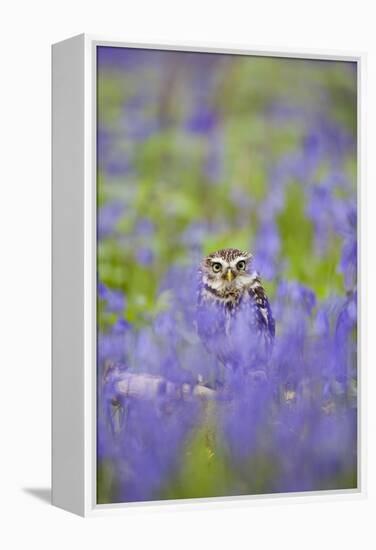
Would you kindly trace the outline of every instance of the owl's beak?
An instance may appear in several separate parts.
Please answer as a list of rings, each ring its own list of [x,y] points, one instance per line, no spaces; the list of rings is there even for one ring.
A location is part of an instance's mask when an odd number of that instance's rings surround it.
[[[234,275],[232,271],[230,270],[232,269],[228,269],[227,273],[226,274],[226,278],[229,283],[231,283],[234,278]]]

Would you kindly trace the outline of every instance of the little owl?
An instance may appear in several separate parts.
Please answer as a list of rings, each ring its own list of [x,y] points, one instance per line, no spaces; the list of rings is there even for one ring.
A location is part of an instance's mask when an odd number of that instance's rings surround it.
[[[252,269],[252,254],[236,249],[230,248],[220,250],[205,257],[201,263],[200,270],[197,323],[198,332],[206,348],[218,358],[225,366],[235,370],[240,366],[244,369],[256,370],[264,367],[270,356],[274,340],[275,330],[275,324],[268,299],[257,272]]]

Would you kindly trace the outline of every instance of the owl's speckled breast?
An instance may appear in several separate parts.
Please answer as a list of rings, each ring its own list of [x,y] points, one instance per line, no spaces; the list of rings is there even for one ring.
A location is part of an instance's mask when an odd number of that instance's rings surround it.
[[[201,292],[201,301],[208,303],[216,303],[225,307],[227,307],[231,310],[238,305],[245,290],[234,287],[235,288],[229,288],[220,291],[212,288],[205,284]]]

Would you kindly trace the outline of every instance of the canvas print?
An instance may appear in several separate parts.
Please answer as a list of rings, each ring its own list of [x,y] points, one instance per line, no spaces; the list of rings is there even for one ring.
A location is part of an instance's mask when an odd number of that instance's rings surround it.
[[[353,62],[101,46],[97,48],[97,503],[110,503],[353,489],[357,487],[357,68]]]

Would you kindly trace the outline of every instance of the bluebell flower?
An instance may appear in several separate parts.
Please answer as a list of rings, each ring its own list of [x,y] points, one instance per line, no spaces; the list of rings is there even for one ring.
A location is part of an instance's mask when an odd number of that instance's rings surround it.
[[[116,201],[112,201],[107,203],[98,210],[97,225],[97,230],[98,238],[102,239],[111,235],[114,233],[116,226],[118,222],[121,218],[125,211],[124,205]]]
[[[101,282],[99,280],[97,287],[97,296],[101,299],[105,299],[108,291],[107,287]]]
[[[266,279],[275,279],[277,272],[277,268],[279,261],[280,248],[281,248],[279,233],[277,226],[274,220],[266,220],[261,222],[255,239],[254,258],[255,256],[254,265],[256,270],[263,274]]]
[[[97,47],[97,58],[98,68],[102,71],[108,69],[120,69],[130,71],[139,69],[148,59],[148,52],[144,50],[135,48],[114,47],[106,46]]]
[[[135,253],[136,258],[138,263],[141,265],[145,266],[149,266],[153,263],[154,257],[153,251],[149,248],[145,247],[141,247],[143,248],[138,248]]]
[[[122,123],[121,131],[124,138],[131,141],[132,143],[145,141],[157,132],[161,130],[161,126],[158,120],[146,114],[144,109],[134,105],[130,108],[129,103],[125,108]]]
[[[136,236],[139,236],[148,237],[154,234],[155,230],[155,226],[154,224],[150,219],[141,217],[137,221],[134,228],[134,232]]]
[[[306,207],[306,213],[312,221],[314,225],[315,250],[318,255],[326,254],[329,243],[329,236],[333,228],[332,205],[333,200],[330,190],[326,187],[322,185],[315,185],[309,192]]]
[[[151,500],[159,498],[160,492],[179,464],[188,435],[198,428],[203,418],[203,403],[193,397],[192,388],[198,383],[207,384],[216,391],[216,436],[212,452],[222,455],[244,489],[239,492],[253,491],[256,481],[247,467],[248,463],[260,455],[273,462],[274,474],[265,481],[264,491],[300,491],[337,487],[341,476],[353,471],[356,460],[356,415],[353,402],[349,411],[345,399],[356,373],[353,332],[356,322],[356,295],[341,301],[332,297],[318,307],[314,293],[308,288],[297,283],[281,283],[275,298],[277,329],[275,349],[267,370],[263,363],[255,363],[251,369],[241,367],[249,364],[251,345],[243,330],[246,319],[240,320],[236,331],[232,362],[240,368],[223,370],[217,358],[196,334],[195,284],[192,270],[176,267],[167,275],[163,288],[171,293],[170,307],[158,315],[151,325],[137,330],[120,319],[108,334],[99,335],[98,347],[100,364],[105,364],[106,359],[127,367],[126,372],[158,377],[159,391],[150,398],[119,397],[116,384],[125,367],[114,368],[107,376],[100,399],[102,406],[99,420],[98,457],[110,462],[115,473],[117,490],[112,497],[114,501]],[[206,310],[207,319],[202,320],[209,327],[221,321],[218,311]],[[181,393],[184,383],[189,389],[184,399]]]
[[[224,177],[224,154],[225,150],[223,137],[219,131],[215,131],[217,132],[212,132],[208,145],[208,151],[204,165],[204,172],[210,182],[215,183],[213,184],[220,182]]]
[[[353,207],[349,207],[347,211],[346,226],[343,228],[345,236],[344,242],[343,244],[341,258],[339,266],[339,270],[343,273],[346,290],[353,290],[356,283],[357,273],[357,225],[356,212]]]
[[[104,169],[107,174],[114,177],[123,176],[130,173],[132,169],[132,164],[129,158],[125,153],[126,152],[122,152],[116,155],[112,155],[107,158],[105,164]]]
[[[118,313],[122,313],[124,311],[126,303],[124,293],[121,291],[112,289],[108,287],[99,281],[97,287],[98,297],[104,300],[106,304],[106,310],[110,312]]]
[[[239,96],[230,92],[225,110],[216,90],[232,60],[218,55],[99,47],[98,62],[101,79],[115,78],[117,93],[112,95],[113,86],[100,88],[105,102],[116,110],[116,122],[105,106],[99,114],[97,139],[100,204],[98,215],[99,277],[98,287],[99,323],[97,344],[98,392],[97,443],[98,472],[108,473],[105,492],[98,495],[101,502],[145,501],[180,495],[184,484],[183,496],[197,496],[186,474],[199,465],[198,479],[212,479],[213,472],[219,471],[218,486],[212,486],[204,496],[332,489],[356,486],[357,464],[357,228],[355,187],[351,170],[357,147],[352,133],[330,113],[332,100],[319,78],[315,99],[305,98],[301,105],[278,90],[261,98],[267,146],[251,125],[258,103],[251,102],[249,136],[242,110],[249,98],[241,77],[243,64],[239,64]],[[245,311],[234,323],[230,339],[212,328],[227,323],[222,310],[197,308],[197,265],[207,247],[221,235],[225,238],[251,239],[255,270],[272,282],[270,298],[277,328],[273,352],[267,359],[259,350],[257,339],[248,331],[251,320]],[[286,280],[282,275],[289,260],[280,226],[292,182],[299,186],[306,215],[312,228],[314,247],[308,249],[319,269],[330,253],[340,254],[337,270],[343,275],[344,287],[322,283],[328,296],[323,299],[300,280]],[[133,322],[133,301],[129,308],[121,284],[133,292],[133,280],[120,282],[119,287],[103,284],[113,263],[117,268],[124,253],[124,261],[154,268],[135,271],[156,277],[155,309],[147,307],[143,318]],[[191,185],[181,175],[180,159],[184,156],[189,164],[192,151],[192,203],[178,211],[169,207],[168,186]],[[248,152],[267,162],[263,199],[253,196],[248,164],[240,161]],[[171,241],[160,246],[160,227],[165,215],[171,216]],[[204,184],[214,201],[206,206],[195,200]],[[207,461],[195,455],[198,436],[203,438]],[[238,127],[239,149],[232,146],[227,132]],[[162,191],[163,213],[156,208],[154,188]],[[122,81],[131,72],[133,85],[122,94]],[[164,162],[149,164],[142,160],[155,153]],[[175,86],[176,75],[184,79],[185,86]],[[142,179],[136,172],[142,163]]]
[[[215,127],[217,123],[217,115],[213,109],[201,104],[197,108],[187,122],[187,130],[194,133],[201,134],[207,134],[211,132]]]
[[[125,307],[125,298],[124,294],[120,291],[114,290],[108,290],[106,298],[107,304],[107,310],[113,312],[123,312]]]
[[[131,324],[123,318],[119,318],[115,323],[113,326],[113,331],[114,333],[123,334],[127,331],[131,329]]]
[[[302,309],[310,315],[316,304],[316,297],[314,292],[309,287],[293,281],[289,282],[282,281],[278,288],[277,295],[280,300],[283,300],[283,304],[284,308],[288,304],[292,304],[295,309]]]

